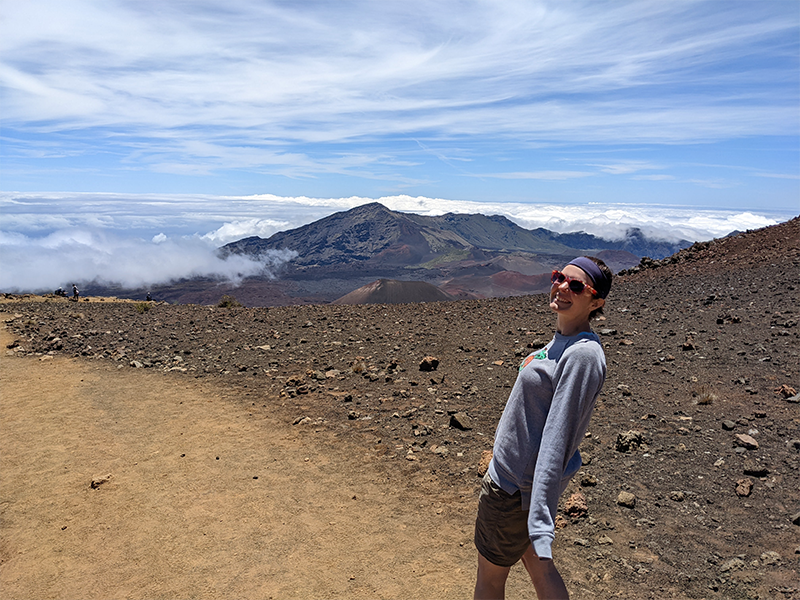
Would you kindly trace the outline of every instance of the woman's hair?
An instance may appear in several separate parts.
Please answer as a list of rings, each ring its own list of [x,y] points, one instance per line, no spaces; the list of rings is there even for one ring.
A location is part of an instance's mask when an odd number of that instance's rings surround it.
[[[613,274],[611,270],[601,259],[591,256],[586,257],[597,265],[607,280],[607,287],[605,291],[606,295],[610,289],[613,278]],[[602,306],[592,311],[589,315],[589,320],[592,320],[603,313],[603,308]],[[589,277],[596,283],[593,278]]]

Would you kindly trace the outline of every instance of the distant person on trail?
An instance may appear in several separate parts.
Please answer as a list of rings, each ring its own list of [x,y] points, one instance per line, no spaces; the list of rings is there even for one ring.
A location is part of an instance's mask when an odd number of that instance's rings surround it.
[[[606,377],[606,360],[600,340],[590,327],[590,320],[601,313],[614,276],[602,260],[592,257],[577,257],[561,270],[552,272],[549,306],[556,314],[556,333],[548,344],[524,360],[496,430],[492,459],[482,484],[475,529],[475,544],[479,554],[474,599],[504,599],[506,581],[511,567],[521,559],[540,599],[569,598],[569,593],[551,557],[558,501],[570,479],[581,467],[581,458],[578,448],[585,435],[595,403]]]
[[[146,301],[152,301],[152,299],[150,291],[148,291],[146,297]]]
[[[79,291],[76,285],[74,284],[72,285],[73,295],[73,299],[74,301],[78,301],[79,299]]]

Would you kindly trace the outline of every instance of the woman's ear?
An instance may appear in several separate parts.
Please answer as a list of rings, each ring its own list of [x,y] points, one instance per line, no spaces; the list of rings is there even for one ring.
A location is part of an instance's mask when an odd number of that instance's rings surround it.
[[[604,306],[605,302],[605,299],[601,298],[594,298],[591,304],[591,310],[593,311]]]

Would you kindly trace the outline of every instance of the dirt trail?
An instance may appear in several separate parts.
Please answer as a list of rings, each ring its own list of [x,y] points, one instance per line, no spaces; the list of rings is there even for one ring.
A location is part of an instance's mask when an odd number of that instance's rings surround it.
[[[281,420],[249,413],[245,403],[225,396],[225,390],[159,374],[63,358],[20,358],[4,354],[0,358],[0,422],[0,507],[1,511],[0,582],[4,598],[462,598],[471,596],[475,558],[471,539],[471,498],[450,504],[394,483],[354,447],[344,447],[321,432],[302,434]],[[509,597],[525,582],[520,573],[509,584]],[[91,480],[110,475],[109,480],[92,489]],[[12,340],[2,329],[3,347]]]

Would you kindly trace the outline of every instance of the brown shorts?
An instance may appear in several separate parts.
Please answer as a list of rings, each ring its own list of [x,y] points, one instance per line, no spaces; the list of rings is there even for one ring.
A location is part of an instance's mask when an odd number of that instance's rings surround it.
[[[520,560],[530,545],[528,533],[528,512],[521,507],[521,493],[518,491],[511,495],[500,488],[491,478],[488,471],[484,477],[479,497],[478,514],[476,521],[474,542],[479,553],[492,563],[504,567],[510,567]]]

